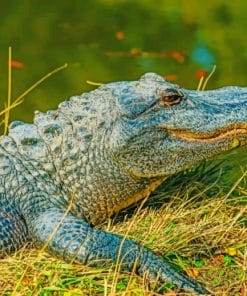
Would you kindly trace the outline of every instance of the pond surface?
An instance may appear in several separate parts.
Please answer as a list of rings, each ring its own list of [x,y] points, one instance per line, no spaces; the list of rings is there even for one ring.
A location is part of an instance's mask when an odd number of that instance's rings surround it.
[[[246,13],[247,9],[247,2],[242,0],[227,1],[223,0],[209,0],[205,1],[189,0],[158,0],[154,1],[146,0],[130,0],[46,1],[16,1],[7,2],[1,6],[0,15],[1,22],[0,31],[0,88],[1,110],[7,94],[7,68],[8,46],[12,45],[14,63],[13,64],[13,99],[44,75],[53,69],[65,63],[69,64],[68,68],[51,77],[26,97],[25,102],[11,113],[11,119],[31,121],[35,110],[45,110],[55,108],[59,102],[70,96],[93,89],[93,86],[86,84],[86,80],[101,82],[136,79],[145,72],[156,72],[165,76],[172,81],[188,88],[196,88],[201,74],[210,72],[214,63],[218,68],[207,86],[208,89],[228,85],[235,85],[246,86],[247,58],[247,39],[246,35],[247,21]],[[226,154],[227,164],[234,167],[229,175],[233,179],[241,174],[239,165],[247,167],[247,151],[245,147]]]

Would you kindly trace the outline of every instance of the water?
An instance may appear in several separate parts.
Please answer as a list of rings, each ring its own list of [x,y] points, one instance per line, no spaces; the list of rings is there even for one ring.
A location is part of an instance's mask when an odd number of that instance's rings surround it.
[[[33,83],[52,69],[67,62],[69,67],[48,80],[26,97],[25,102],[11,113],[11,119],[31,121],[35,110],[45,110],[55,108],[59,102],[70,96],[95,88],[85,83],[86,80],[101,82],[136,79],[145,72],[152,71],[166,76],[173,81],[189,88],[197,88],[199,76],[204,71],[210,71],[214,63],[218,69],[208,84],[207,88],[214,88],[224,85],[235,85],[246,86],[247,52],[247,41],[246,34],[247,20],[246,16],[247,2],[240,0],[229,1],[221,0],[210,0],[204,1],[188,0],[158,0],[154,1],[146,0],[129,0],[47,1],[15,1],[1,3],[0,17],[1,21],[0,32],[0,95],[2,108],[7,92],[7,49],[10,44],[13,50],[13,59],[22,63],[13,65],[13,98],[15,98]],[[245,147],[223,156],[233,168],[229,174],[229,181],[241,175],[239,165],[247,167],[247,151]]]

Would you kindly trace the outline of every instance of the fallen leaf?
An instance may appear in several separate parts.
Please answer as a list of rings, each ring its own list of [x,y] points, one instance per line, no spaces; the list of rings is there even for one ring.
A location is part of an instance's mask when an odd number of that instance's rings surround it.
[[[224,258],[224,256],[222,255],[218,255],[213,258],[217,261],[217,262],[222,263]]]
[[[119,31],[115,33],[115,38],[118,40],[123,40],[125,37],[125,33],[121,31]]]
[[[183,63],[185,59],[184,53],[183,53],[179,51],[171,51],[169,55],[178,62],[181,63]]]
[[[11,66],[12,68],[16,68],[19,69],[24,68],[24,64],[21,62],[16,60],[12,60],[11,62]]]
[[[176,78],[178,78],[176,74],[167,74],[169,75],[164,75],[164,78],[167,80],[173,81],[178,79]]]
[[[242,286],[240,290],[241,296],[246,296],[247,294],[246,287],[244,286]]]
[[[190,277],[194,278],[197,278],[199,275],[199,270],[196,268],[192,268],[188,270],[187,269],[187,273]]]
[[[22,281],[21,281],[23,285],[31,285],[29,284],[33,283],[33,279],[28,277],[23,277]]]
[[[205,77],[207,72],[203,69],[198,70],[195,74],[195,77],[199,79],[202,77]]]

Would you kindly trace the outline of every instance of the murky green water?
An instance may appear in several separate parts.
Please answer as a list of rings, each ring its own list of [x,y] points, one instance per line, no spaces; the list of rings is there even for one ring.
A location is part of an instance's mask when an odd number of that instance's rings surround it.
[[[1,21],[0,32],[0,90],[1,108],[7,93],[7,49],[10,44],[13,50],[13,59],[22,63],[13,65],[13,99],[17,96],[43,75],[52,69],[67,62],[69,67],[44,83],[27,96],[24,103],[11,113],[11,119],[32,120],[34,110],[44,110],[55,108],[59,102],[70,96],[84,92],[94,88],[84,82],[88,80],[103,82],[135,79],[145,72],[152,71],[166,76],[175,82],[190,88],[196,88],[201,71],[210,71],[213,64],[217,64],[217,70],[208,85],[208,89],[226,85],[237,85],[246,86],[247,58],[247,39],[246,35],[247,21],[246,13],[247,9],[247,2],[242,0],[227,1],[223,0],[209,0],[205,1],[189,0],[158,0],[154,1],[148,0],[109,0],[65,1],[58,0],[48,1],[10,1],[1,2],[0,17]],[[247,151],[245,147],[227,154],[227,162],[233,166],[231,177],[239,175],[239,165],[247,166]]]

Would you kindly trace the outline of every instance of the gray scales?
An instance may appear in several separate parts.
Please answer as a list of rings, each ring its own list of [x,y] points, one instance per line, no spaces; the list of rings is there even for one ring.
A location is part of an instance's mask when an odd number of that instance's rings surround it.
[[[247,143],[247,87],[224,87],[216,90],[202,91],[187,90],[168,82],[155,73],[146,73],[137,81],[108,83],[91,92],[70,98],[59,105],[57,110],[52,110],[45,113],[36,112],[33,125],[17,121],[10,123],[8,136],[0,136],[0,249],[2,254],[13,252],[30,241],[39,246],[46,244],[47,251],[61,258],[68,260],[74,259],[86,265],[97,266],[116,262],[119,257],[123,270],[131,270],[135,266],[137,273],[141,275],[145,273],[150,277],[174,283],[181,289],[199,294],[207,294],[207,290],[199,283],[185,275],[177,272],[163,259],[146,248],[131,240],[125,239],[116,234],[98,229],[97,225],[121,210],[148,195],[169,176],[186,169],[203,160],[233,148]]]

